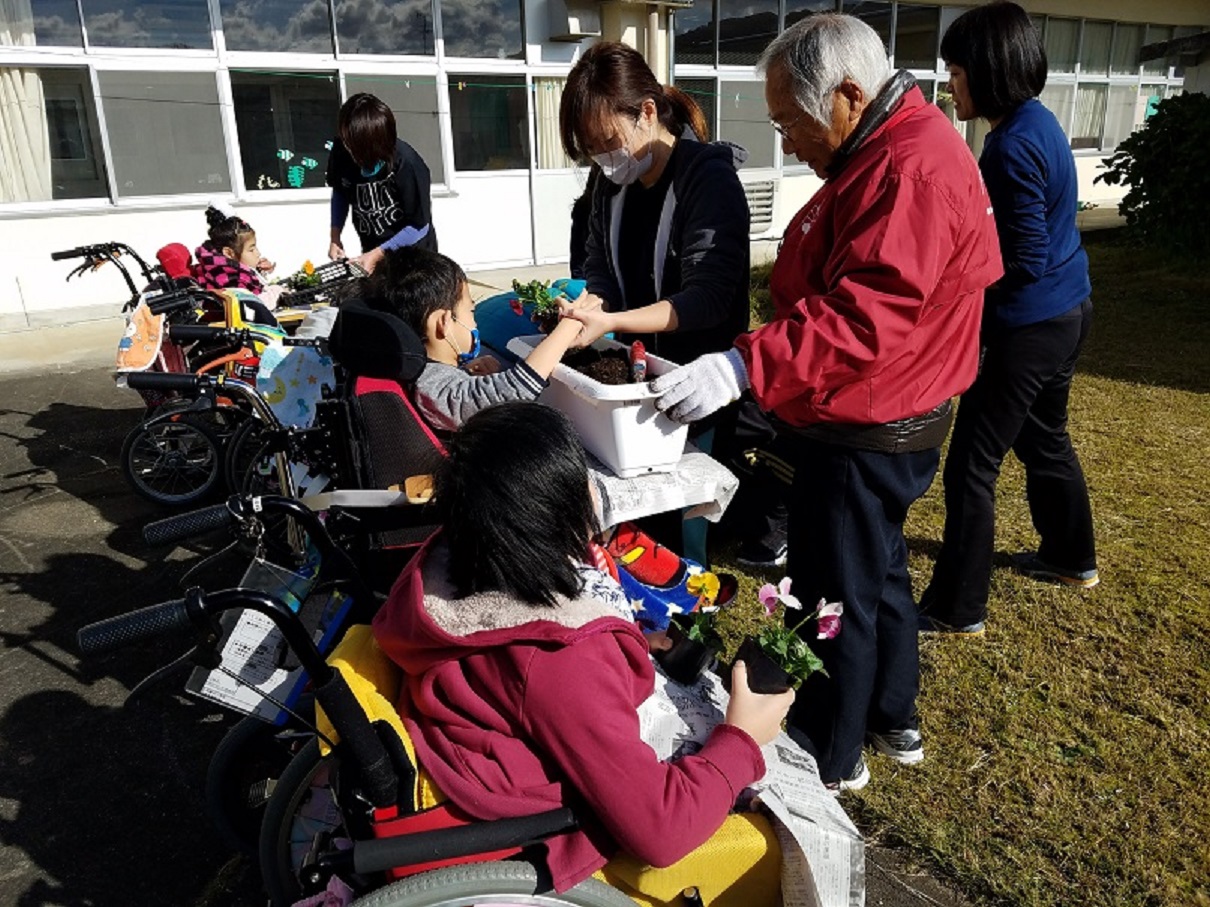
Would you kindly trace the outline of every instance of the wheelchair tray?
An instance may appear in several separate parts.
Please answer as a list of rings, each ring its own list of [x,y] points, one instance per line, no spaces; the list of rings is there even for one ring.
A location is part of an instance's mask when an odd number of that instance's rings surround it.
[[[254,610],[228,611],[221,619],[223,633],[220,643],[221,669],[195,668],[185,685],[186,692],[274,725],[283,724],[288,716],[278,705],[266,698],[265,694],[293,708],[308,680],[272,619]],[[253,576],[258,566],[254,564],[245,576],[244,584],[285,600],[298,612],[320,651],[326,654],[337,641],[352,603],[352,597],[331,589],[307,595],[301,602],[279,584],[267,589],[263,576]]]

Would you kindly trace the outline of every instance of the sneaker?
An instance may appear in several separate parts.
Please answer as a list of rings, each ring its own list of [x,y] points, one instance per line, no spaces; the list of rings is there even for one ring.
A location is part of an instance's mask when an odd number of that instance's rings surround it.
[[[785,567],[787,560],[788,546],[784,543],[775,549],[757,541],[743,545],[737,555],[737,563],[749,567],[762,568]]]
[[[870,780],[870,774],[863,755],[859,757],[858,762],[849,777],[833,782],[825,783],[825,787],[834,794],[849,790],[859,790],[867,786]]]
[[[924,758],[922,739],[918,730],[914,729],[890,730],[882,733],[869,732],[866,739],[876,751],[901,764],[908,765],[921,763]]]
[[[963,637],[982,637],[986,632],[985,622],[981,621],[962,626],[953,626],[921,612],[918,616],[918,633],[923,634],[930,634],[947,635]]]
[[[1013,568],[1027,577],[1040,580],[1054,582],[1079,588],[1091,588],[1099,584],[1099,574],[1096,568],[1083,571],[1077,571],[1051,565],[1041,560],[1036,553],[1031,552],[1013,556]]]

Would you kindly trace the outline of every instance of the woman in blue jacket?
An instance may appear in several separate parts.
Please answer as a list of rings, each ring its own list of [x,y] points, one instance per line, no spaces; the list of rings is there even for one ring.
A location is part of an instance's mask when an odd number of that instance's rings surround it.
[[[1040,541],[1038,551],[1016,557],[1016,569],[1033,577],[1088,588],[1098,583],[1092,517],[1084,475],[1067,431],[1069,395],[1075,364],[1091,323],[1089,264],[1076,227],[1077,177],[1069,142],[1054,115],[1037,100],[1048,76],[1046,58],[1039,36],[1024,9],[1012,2],[998,2],[968,10],[949,27],[941,42],[957,117],[964,121],[983,116],[991,126],[979,164],[992,201],[1006,276],[987,290],[982,330],[983,358],[977,382],[962,396],[944,472],[946,519],[943,543],[931,582],[922,599],[922,630],[977,635],[983,633],[994,547],[994,488],[1004,456],[1012,450],[1026,467],[1028,504]]]

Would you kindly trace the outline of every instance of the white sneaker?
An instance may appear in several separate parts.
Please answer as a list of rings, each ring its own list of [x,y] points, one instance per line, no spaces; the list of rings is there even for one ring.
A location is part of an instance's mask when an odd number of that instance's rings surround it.
[[[863,755],[858,762],[850,776],[834,782],[826,783],[825,787],[830,791],[837,794],[844,791],[853,790],[859,790],[867,786],[870,780],[870,774]]]

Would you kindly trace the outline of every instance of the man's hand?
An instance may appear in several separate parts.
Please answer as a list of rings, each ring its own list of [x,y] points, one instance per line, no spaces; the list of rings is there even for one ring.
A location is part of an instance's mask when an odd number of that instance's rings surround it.
[[[329,247],[328,254],[330,260],[336,260],[345,259],[347,256],[342,244],[337,241],[332,241]]]
[[[736,349],[723,353],[708,354],[655,379],[649,384],[651,391],[657,395],[655,406],[672,420],[681,423],[695,422],[706,417],[739,398],[743,391],[750,387],[745,363]]]
[[[361,255],[351,259],[352,263],[362,268],[368,274],[372,273],[385,254],[382,248],[379,247],[366,252]]]

